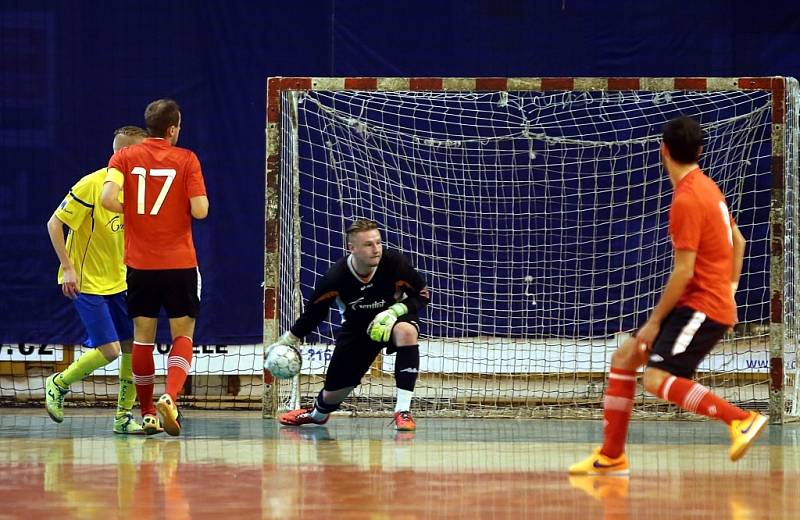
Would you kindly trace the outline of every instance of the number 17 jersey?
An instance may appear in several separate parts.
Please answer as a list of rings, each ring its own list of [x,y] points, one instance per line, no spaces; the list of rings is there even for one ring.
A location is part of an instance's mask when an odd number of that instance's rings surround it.
[[[115,153],[109,161],[106,182],[113,182],[122,188],[124,200],[124,236],[125,248],[124,261],[127,266],[142,270],[182,269],[198,266],[192,236],[192,221],[190,201],[191,197],[207,195],[199,161],[195,154],[189,150],[174,146],[165,139],[147,138],[142,143],[124,148]]]

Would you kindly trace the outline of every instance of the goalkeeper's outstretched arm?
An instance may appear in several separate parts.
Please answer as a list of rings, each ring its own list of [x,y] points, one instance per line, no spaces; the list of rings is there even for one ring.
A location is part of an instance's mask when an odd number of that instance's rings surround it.
[[[338,292],[330,285],[327,274],[317,285],[303,312],[290,329],[281,336],[279,342],[283,341],[283,344],[295,345],[304,337],[312,331],[323,321],[327,314],[331,303],[337,298]]]
[[[322,322],[326,315],[331,302],[338,294],[334,291],[326,291],[322,290],[318,287],[302,314],[291,328],[280,336],[277,341],[268,347],[267,352],[274,346],[279,344],[291,346],[296,346],[300,341],[304,337],[318,326]]]

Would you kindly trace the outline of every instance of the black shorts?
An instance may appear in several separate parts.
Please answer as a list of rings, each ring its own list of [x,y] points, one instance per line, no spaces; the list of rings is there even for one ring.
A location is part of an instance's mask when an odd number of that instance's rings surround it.
[[[201,286],[201,279],[197,268],[154,270],[143,270],[127,267],[127,298],[128,314],[130,318],[143,317],[157,318],[163,306],[169,318],[188,317],[196,318],[199,309]]]
[[[730,326],[721,324],[710,319],[703,313],[687,307],[680,307],[672,310],[662,324],[661,330],[654,343],[648,362],[648,366],[660,369],[682,378],[691,378],[704,357],[711,351],[722,338]]]
[[[391,341],[386,343],[372,341],[367,334],[367,325],[349,328],[345,325],[340,331],[336,339],[336,345],[327,369],[325,380],[324,390],[333,391],[348,387],[357,387],[382,348],[386,347],[389,353],[393,352],[396,348]],[[398,318],[396,324],[402,322],[411,323],[419,331],[418,319],[416,315],[407,314]]]

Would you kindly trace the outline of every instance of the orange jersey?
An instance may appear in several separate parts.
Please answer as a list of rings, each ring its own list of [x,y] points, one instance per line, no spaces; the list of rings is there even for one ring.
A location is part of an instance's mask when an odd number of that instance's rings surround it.
[[[693,276],[676,305],[689,307],[705,314],[709,318],[723,325],[732,325],[736,323],[736,308],[731,289],[733,262],[732,228],[734,224],[723,195],[715,183],[698,168],[686,175],[676,186],[670,210],[669,231],[675,250],[690,250],[696,252],[696,258]]]
[[[121,186],[124,194],[125,240],[125,265],[139,269],[182,269],[198,266],[192,238],[192,220],[190,202],[191,197],[207,195],[199,161],[194,153],[186,149],[173,146],[165,139],[149,138],[142,143],[121,149],[112,156],[109,162],[109,173],[106,179]]]

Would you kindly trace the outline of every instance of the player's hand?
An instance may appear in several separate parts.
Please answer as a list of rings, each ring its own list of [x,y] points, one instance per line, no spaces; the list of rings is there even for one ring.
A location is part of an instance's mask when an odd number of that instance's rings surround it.
[[[63,274],[62,293],[67,297],[74,300],[79,294],[77,274],[73,266],[68,266],[63,269]]]
[[[285,345],[295,347],[300,342],[300,338],[294,335],[289,331],[288,331],[281,335],[275,343],[270,344],[267,348],[265,355],[266,356],[272,348],[278,345]]]
[[[639,345],[644,345],[647,350],[651,350],[654,342],[660,331],[660,323],[648,320],[644,326],[640,328],[636,335],[636,339]]]
[[[399,316],[401,316],[407,313],[407,306],[402,303],[396,303],[387,309],[377,314],[367,328],[367,333],[372,341],[379,342],[388,342],[391,337],[392,330]]]

